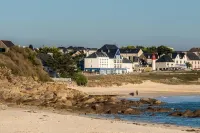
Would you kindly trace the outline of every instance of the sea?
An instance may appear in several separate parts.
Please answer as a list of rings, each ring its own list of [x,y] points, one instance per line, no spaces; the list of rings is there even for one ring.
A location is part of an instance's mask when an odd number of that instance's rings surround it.
[[[169,116],[169,113],[155,113],[155,116],[151,116],[152,113],[145,113],[141,115],[117,115],[117,118],[120,118],[121,120],[139,122],[151,123],[166,124],[170,124],[180,126],[184,126],[191,127],[200,128],[200,118],[193,118],[177,117]],[[180,111],[184,111],[188,109],[192,111],[199,109],[200,109],[200,95],[196,95],[198,96],[175,96],[165,97],[161,97],[155,98],[161,101],[167,103],[158,107],[160,107],[173,109],[177,109]],[[108,118],[112,119],[116,118],[116,115],[100,115],[102,116],[97,116],[100,117]],[[127,100],[140,100],[137,98],[130,98]]]

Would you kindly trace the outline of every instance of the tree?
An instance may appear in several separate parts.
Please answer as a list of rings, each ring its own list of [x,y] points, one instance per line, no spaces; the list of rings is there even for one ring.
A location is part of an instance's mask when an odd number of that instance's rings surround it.
[[[63,54],[65,55],[59,54],[54,54],[53,57],[53,59],[48,60],[47,65],[50,67],[55,71],[61,75],[61,77],[65,77],[63,78],[69,77],[73,77],[73,76],[76,72],[75,73],[76,69],[76,64],[75,62],[69,54]]]
[[[121,49],[135,49],[135,46],[128,45],[128,46],[121,47]]]
[[[159,56],[163,54],[168,54],[173,52],[174,51],[170,48],[166,46],[162,45],[157,48],[157,52]]]
[[[34,49],[32,43],[31,45],[30,43],[29,48],[33,50]]]
[[[192,64],[188,62],[186,62],[186,66],[187,68],[191,68],[192,66]]]

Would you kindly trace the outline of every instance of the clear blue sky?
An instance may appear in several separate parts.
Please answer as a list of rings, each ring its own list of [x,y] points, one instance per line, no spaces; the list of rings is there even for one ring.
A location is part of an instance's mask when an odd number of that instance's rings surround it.
[[[186,50],[193,46],[200,46],[200,0],[1,0],[0,15],[0,39],[9,39],[18,44],[25,45],[32,44],[37,46],[48,45],[67,46],[72,45],[94,47],[99,47],[106,43],[115,43],[120,46],[133,44],[134,45],[166,45],[174,47],[181,50]]]

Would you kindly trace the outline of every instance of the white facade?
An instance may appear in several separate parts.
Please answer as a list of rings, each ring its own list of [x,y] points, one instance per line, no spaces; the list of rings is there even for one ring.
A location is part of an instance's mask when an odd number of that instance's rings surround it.
[[[187,56],[185,55],[181,58],[179,54],[177,54],[176,58],[173,59],[173,60],[175,64],[174,68],[175,67],[178,67],[186,69],[187,67],[186,66],[187,60]]]
[[[127,73],[129,73],[133,72],[133,64],[131,63],[123,63],[122,66],[122,68],[126,68],[127,69]]]

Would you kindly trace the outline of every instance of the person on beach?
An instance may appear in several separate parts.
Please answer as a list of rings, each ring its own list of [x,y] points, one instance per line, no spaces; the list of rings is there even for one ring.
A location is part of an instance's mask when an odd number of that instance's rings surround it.
[[[136,92],[137,97],[139,94],[137,89]]]

